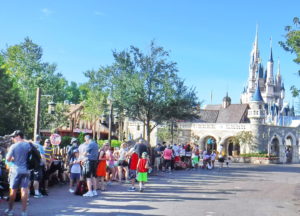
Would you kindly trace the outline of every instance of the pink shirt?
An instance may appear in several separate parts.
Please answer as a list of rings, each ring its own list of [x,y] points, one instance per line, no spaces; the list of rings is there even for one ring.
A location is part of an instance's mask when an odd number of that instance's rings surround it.
[[[172,158],[172,150],[170,149],[165,149],[163,153],[163,156],[165,160],[171,160]]]

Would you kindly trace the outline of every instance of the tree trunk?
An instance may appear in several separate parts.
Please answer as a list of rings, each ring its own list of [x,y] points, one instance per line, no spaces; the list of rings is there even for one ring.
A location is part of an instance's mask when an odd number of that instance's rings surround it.
[[[150,142],[150,138],[151,130],[150,120],[147,119],[146,123],[147,133],[147,141],[149,145],[150,146],[151,146]]]

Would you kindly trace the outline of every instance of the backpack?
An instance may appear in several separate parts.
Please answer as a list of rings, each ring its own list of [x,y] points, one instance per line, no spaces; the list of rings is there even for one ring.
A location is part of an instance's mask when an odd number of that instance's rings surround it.
[[[40,153],[35,146],[31,143],[29,143],[31,147],[30,151],[28,153],[27,162],[27,166],[28,170],[38,170],[40,165],[41,158]]]
[[[81,179],[78,183],[74,194],[76,195],[80,195],[81,196],[87,192],[88,192],[87,184],[86,181],[82,180]]]

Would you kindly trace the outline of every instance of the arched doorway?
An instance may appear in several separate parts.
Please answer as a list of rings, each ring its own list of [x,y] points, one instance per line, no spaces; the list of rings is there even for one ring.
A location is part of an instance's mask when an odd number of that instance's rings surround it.
[[[293,159],[293,138],[290,136],[288,136],[285,141],[286,145],[285,153],[286,157],[286,161],[287,163],[291,163]]]
[[[231,138],[228,138],[226,144],[227,142],[227,152],[228,156],[236,156],[240,155],[240,144],[235,142],[235,139]]]
[[[272,139],[270,149],[270,154],[275,156],[278,157],[280,156],[280,150],[279,146],[280,147],[278,138],[276,137]]]

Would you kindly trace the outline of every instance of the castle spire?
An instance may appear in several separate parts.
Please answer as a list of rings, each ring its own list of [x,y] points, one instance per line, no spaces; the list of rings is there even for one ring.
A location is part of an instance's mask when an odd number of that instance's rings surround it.
[[[270,57],[269,61],[272,62],[273,62],[273,58],[272,49],[272,36],[270,39]]]

